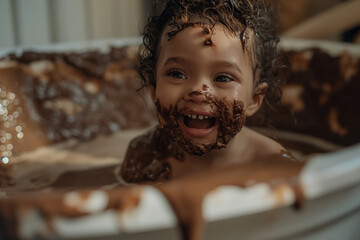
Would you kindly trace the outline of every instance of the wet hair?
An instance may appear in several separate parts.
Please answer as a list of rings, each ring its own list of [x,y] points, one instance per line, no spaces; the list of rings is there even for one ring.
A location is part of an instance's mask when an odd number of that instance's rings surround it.
[[[280,103],[281,93],[281,80],[279,72],[282,66],[279,61],[277,50],[277,45],[279,40],[276,34],[277,30],[277,26],[274,21],[275,13],[273,6],[266,0],[163,0],[156,3],[160,13],[150,16],[143,32],[143,44],[139,50],[139,67],[138,71],[142,80],[142,87],[149,86],[156,87],[155,70],[158,54],[160,42],[165,28],[170,30],[165,33],[169,39],[187,27],[197,24],[205,24],[204,29],[204,33],[211,33],[211,28],[220,23],[231,33],[238,36],[241,41],[242,46],[248,50],[252,57],[254,68],[254,82],[255,86],[260,83],[267,82],[268,86],[263,106],[260,112],[262,116],[267,115],[272,112],[274,107]],[[200,23],[195,23],[191,21],[193,18],[200,19]]]

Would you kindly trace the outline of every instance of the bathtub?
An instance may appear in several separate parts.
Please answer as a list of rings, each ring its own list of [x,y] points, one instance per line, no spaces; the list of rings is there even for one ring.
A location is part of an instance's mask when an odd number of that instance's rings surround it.
[[[297,240],[340,239],[353,240],[360,239],[360,144],[347,147],[338,146],[320,139],[295,133],[280,131],[270,133],[262,129],[256,129],[266,134],[280,134],[279,138],[283,140],[290,139],[322,149],[327,153],[305,156],[307,163],[299,178],[303,188],[304,200],[300,207],[294,207],[295,195],[292,189],[285,186],[279,189],[274,189],[262,182],[246,189],[235,186],[222,186],[208,193],[201,203],[204,223],[203,239],[240,239]],[[133,208],[120,211],[105,208],[108,198],[102,189],[92,190],[87,199],[74,206],[87,215],[71,218],[59,215],[51,217],[51,221],[40,213],[36,207],[31,207],[17,211],[16,217],[18,234],[21,239],[136,239],[183,239],[176,215],[167,199],[157,188],[150,186],[132,186],[139,191],[139,203]],[[109,166],[118,162],[123,155],[129,141],[144,130],[128,130],[108,136],[102,136],[92,141],[85,143],[70,142],[42,148],[22,155],[15,160],[24,164],[31,170],[31,160],[38,161],[40,156],[56,163],[60,160],[55,157],[64,153],[70,154],[81,163],[90,162],[95,165],[96,157],[109,150],[93,146],[117,144],[122,146],[113,151],[102,163]],[[360,55],[360,48],[349,45],[343,45],[324,42],[309,41],[285,40],[281,43],[283,48],[304,48],[310,46],[318,46],[328,49],[335,54],[347,47],[351,53]],[[139,43],[139,39],[129,39],[125,40],[114,40],[43,47],[38,50],[56,50],[81,49],[104,48],[108,44],[124,45],[131,43]],[[77,190],[65,194],[64,201],[77,202]],[[0,231],[4,233],[9,226],[6,219],[2,219]],[[108,191],[117,191],[112,186],[108,186]],[[0,205],[10,205],[9,201],[3,201]],[[46,166],[43,166],[43,171],[34,171],[42,175]],[[6,53],[10,50],[0,50],[1,55]],[[24,202],[28,201],[26,197],[17,201]],[[5,192],[1,198],[6,198]],[[3,234],[1,239],[5,239]]]

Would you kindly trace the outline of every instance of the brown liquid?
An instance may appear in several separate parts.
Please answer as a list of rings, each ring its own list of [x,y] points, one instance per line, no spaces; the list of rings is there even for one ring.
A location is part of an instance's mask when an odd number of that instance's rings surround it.
[[[74,138],[84,141],[90,140],[100,134],[110,134],[123,129],[147,127],[155,121],[155,117],[146,104],[146,99],[142,99],[136,91],[139,87],[139,78],[136,70],[138,65],[135,53],[137,48],[112,48],[110,53],[91,52],[83,53],[44,53],[26,52],[18,57],[11,55],[6,58],[16,61],[10,67],[0,67],[0,101],[7,101],[0,109],[0,136],[7,136],[6,139],[0,141],[0,157],[8,157],[11,162],[11,157],[16,156],[24,152],[31,151],[45,145],[49,145]],[[144,97],[148,97],[145,92]]]
[[[118,181],[114,173],[114,169],[118,166],[116,165],[112,166],[81,171],[72,171],[66,172],[58,177],[56,181],[49,186],[55,188],[77,189],[82,188],[92,188],[101,187],[114,184],[118,184]]]
[[[163,183],[154,185],[166,196],[176,213],[184,239],[195,240],[201,239],[203,230],[202,203],[207,193],[222,185],[233,185],[245,188],[261,182],[266,182],[272,186],[275,192],[277,187],[285,185],[289,186],[294,190],[296,197],[296,205],[299,206],[302,200],[301,189],[298,180],[299,174],[305,163],[296,160],[286,153],[282,153],[265,159],[257,159],[253,161],[226,167],[210,169]],[[140,193],[138,188],[127,187],[121,186],[116,177],[115,165],[79,171],[70,171],[60,175],[57,179],[42,191],[18,192],[14,191],[9,193],[9,197],[0,199],[1,216],[6,220],[6,227],[10,222],[15,229],[6,228],[8,236],[17,236],[16,212],[33,208],[38,209],[44,218],[51,222],[51,218],[55,216],[76,217],[87,214],[64,204],[64,198],[70,190],[76,190],[85,199],[92,190],[101,189],[105,186],[116,186],[109,190],[104,190],[110,199],[106,209],[114,209],[120,212],[127,209],[136,207],[139,201]]]

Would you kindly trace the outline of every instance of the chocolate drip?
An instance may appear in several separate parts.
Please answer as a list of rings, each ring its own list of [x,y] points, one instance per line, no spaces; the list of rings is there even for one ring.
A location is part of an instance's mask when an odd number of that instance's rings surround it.
[[[292,158],[287,153],[283,152],[263,159],[255,159],[253,161],[221,168],[214,168],[174,180],[169,183],[156,186],[164,193],[172,205],[178,217],[180,226],[185,240],[200,240],[203,233],[203,222],[202,205],[204,197],[211,191],[220,186],[226,185],[237,186],[244,188],[254,186],[255,184],[265,182],[271,185],[273,189],[279,186],[286,186],[291,188],[294,192],[296,199],[295,206],[300,206],[304,199],[301,186],[298,178],[301,171],[305,165],[305,163]]]

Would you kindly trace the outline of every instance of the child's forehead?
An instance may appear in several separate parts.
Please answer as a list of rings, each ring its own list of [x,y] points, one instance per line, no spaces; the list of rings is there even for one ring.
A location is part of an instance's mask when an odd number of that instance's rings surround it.
[[[216,24],[215,26],[209,26],[204,24],[196,23],[195,25],[189,26],[178,31],[176,31],[176,34],[173,34],[174,30],[170,27],[166,27],[162,33],[160,45],[164,45],[164,44],[173,42],[173,39],[180,38],[184,41],[190,41],[194,39],[194,38],[206,40],[207,39],[213,39],[213,40],[221,38],[220,42],[217,44],[225,43],[223,42],[230,41],[235,42],[241,44],[240,38],[220,24]],[[171,37],[169,36],[171,33]]]
[[[240,44],[242,43],[241,39],[241,35],[242,35],[241,31],[235,32],[233,32],[227,28],[227,27],[220,23],[213,24],[213,25],[203,21],[197,21],[202,19],[195,19],[195,22],[194,20],[185,24],[176,26],[175,28],[173,24],[166,24],[161,34],[161,37],[159,42],[159,46],[160,46],[169,41],[178,34],[184,32],[188,32],[187,30],[190,28],[195,29],[195,30],[203,33],[204,37],[208,36],[209,37],[215,36],[218,32],[223,33],[229,38],[234,38],[238,39]],[[253,31],[245,30],[244,33],[249,36],[246,37],[250,40],[252,40],[249,38]]]
[[[169,40],[164,38],[164,43],[159,52],[156,67],[157,70],[161,69],[165,69],[169,66],[177,65],[178,66],[183,66],[190,71],[206,73],[218,71],[220,69],[223,71],[231,69],[235,71],[241,72],[241,75],[245,74],[247,79],[251,79],[251,76],[247,76],[249,72],[252,72],[253,66],[252,56],[243,48],[240,39],[237,37],[228,33],[221,25],[213,27],[213,45],[206,45],[205,43],[207,36],[200,27],[189,27],[183,30]]]
[[[199,21],[179,30],[174,34],[169,37],[169,33],[175,32],[173,28],[169,25],[166,26],[161,35],[158,47],[158,55],[166,44],[171,43],[174,38],[181,38],[181,41],[191,41],[195,38],[200,39],[199,46],[209,47],[214,46],[224,46],[232,44],[235,47],[239,47],[250,55],[254,62],[254,44],[253,31],[250,29],[246,30],[242,33],[243,32],[237,32],[235,33],[229,30],[227,27],[220,23],[214,25],[210,25],[205,22],[201,22]]]

